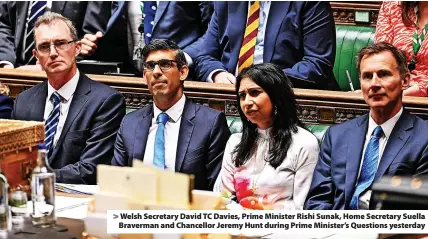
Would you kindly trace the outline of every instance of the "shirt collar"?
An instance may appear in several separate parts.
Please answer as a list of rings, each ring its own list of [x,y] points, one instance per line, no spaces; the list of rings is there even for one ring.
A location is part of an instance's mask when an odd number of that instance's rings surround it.
[[[173,122],[177,122],[180,118],[182,115],[184,109],[185,103],[185,97],[184,93],[183,93],[179,101],[177,102],[165,112]],[[163,112],[154,104],[153,103],[154,113],[154,118],[157,119],[158,115]]]
[[[390,138],[389,137],[395,125],[402,114],[403,110],[403,107],[401,107],[400,111],[394,116],[385,122],[381,125],[383,131],[386,138]],[[369,135],[371,136],[375,128],[378,126],[369,113],[369,119],[368,132],[370,133]]]
[[[74,76],[65,84],[58,90],[57,90],[50,85],[49,80],[48,83],[48,98],[49,100],[51,96],[56,90],[58,93],[62,98],[62,100],[68,102],[75,91],[77,87],[78,82],[80,75],[80,73],[77,69],[76,72]]]

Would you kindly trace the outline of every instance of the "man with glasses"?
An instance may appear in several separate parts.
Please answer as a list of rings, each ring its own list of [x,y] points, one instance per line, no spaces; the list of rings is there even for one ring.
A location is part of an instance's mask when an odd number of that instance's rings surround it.
[[[56,181],[63,183],[96,184],[96,164],[110,164],[110,160],[113,155],[113,144],[121,121],[125,114],[125,102],[123,96],[115,90],[105,85],[92,80],[78,71],[76,64],[76,57],[81,50],[81,44],[78,40],[76,30],[70,20],[57,13],[47,12],[36,21],[34,33],[35,48],[32,52],[47,75],[48,80],[29,89],[18,95],[12,114],[13,119],[41,121],[45,121],[45,143],[48,150],[48,158],[51,167],[55,169]]]
[[[202,190],[212,190],[215,181],[221,168],[222,159],[225,146],[230,134],[226,121],[224,113],[215,110],[192,102],[183,94],[183,83],[187,76],[189,70],[184,53],[175,43],[169,40],[155,39],[143,47],[144,76],[147,81],[148,88],[153,97],[154,104],[126,115],[119,130],[116,140],[112,165],[125,166],[132,166],[133,160],[142,160],[145,164],[154,166],[162,169],[195,175],[195,188]]]

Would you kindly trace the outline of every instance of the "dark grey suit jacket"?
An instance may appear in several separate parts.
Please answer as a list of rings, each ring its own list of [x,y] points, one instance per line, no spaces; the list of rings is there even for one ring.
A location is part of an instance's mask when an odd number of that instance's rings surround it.
[[[0,61],[9,61],[17,67],[25,63],[22,55],[23,51],[22,48],[27,14],[30,1],[2,1],[0,4]],[[68,18],[74,23],[78,32],[78,37],[81,38],[87,33],[95,34],[98,31],[105,32],[108,21],[111,15],[111,2],[107,1],[52,1],[52,6],[51,11],[54,12],[59,13]]]
[[[81,73],[77,87],[73,97],[63,129],[59,139],[49,158],[50,166],[55,169],[56,177],[57,182],[65,183],[86,184],[96,184],[96,166],[99,164],[110,164],[113,153],[113,147],[117,131],[125,114],[125,101],[122,95],[117,91],[101,83],[92,80]],[[43,121],[44,112],[47,93],[47,80],[19,94],[16,99],[14,108],[12,114],[12,119],[25,120]]]
[[[177,147],[175,171],[178,172],[195,175],[195,188],[202,190],[212,190],[213,186],[221,168],[223,155],[226,144],[230,134],[224,113],[192,102],[187,99],[183,110]],[[123,166],[132,166],[133,159],[139,159],[144,160],[144,156],[149,130],[153,116],[153,105],[141,109],[133,112],[126,115],[117,134],[112,165]]]

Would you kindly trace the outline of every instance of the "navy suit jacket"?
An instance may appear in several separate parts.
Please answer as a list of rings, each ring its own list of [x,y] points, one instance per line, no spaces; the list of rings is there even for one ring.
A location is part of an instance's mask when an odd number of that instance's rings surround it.
[[[24,64],[24,60],[22,55],[23,51],[22,47],[23,45],[25,27],[27,14],[30,1],[2,1],[0,4],[0,61],[4,60],[12,63],[16,67],[20,66]],[[111,3],[107,1],[52,1],[51,11],[58,13],[70,19],[75,24],[79,38],[82,38],[86,33],[94,34],[98,31],[105,32],[108,20],[111,14]]]
[[[276,64],[282,68],[286,75],[290,76],[295,88],[304,88],[327,89],[333,90],[338,89],[333,73],[333,66],[335,58],[336,41],[335,34],[335,25],[331,8],[328,2],[272,1],[266,24],[264,43],[263,62]],[[230,2],[214,2],[214,13],[203,43],[201,55],[195,61],[195,69],[199,80],[206,81],[212,70],[222,69],[233,74],[236,72],[239,53],[243,41],[248,11],[248,2],[228,1]]]
[[[0,119],[10,119],[13,106],[14,103],[12,99],[6,95],[0,94]]]
[[[355,189],[361,161],[366,134],[368,126],[368,114],[344,123],[330,127],[326,133],[322,146],[318,162],[314,172],[313,179],[307,198],[305,205],[306,209],[320,210],[329,209],[349,209],[350,202]],[[428,173],[428,137],[422,132],[428,132],[428,123],[404,110],[392,131],[389,139],[382,155],[374,181],[378,181],[383,175],[422,175]],[[371,202],[370,207],[374,206]]]
[[[199,47],[204,45],[202,37],[206,31],[213,12],[213,7],[212,2],[208,1],[197,2],[195,1],[159,1],[155,16],[152,35],[152,39],[168,39],[173,41],[193,59],[200,53]],[[127,11],[127,2],[119,2],[116,11],[112,14],[112,18],[109,20],[107,33],[104,38],[100,40],[100,44],[111,44],[113,42],[123,41],[120,43],[127,47],[127,41],[126,20],[129,17]],[[111,54],[112,60],[117,61],[117,54]],[[128,56],[128,61],[132,60],[132,56]],[[113,49],[118,45],[111,45]],[[125,49],[126,54],[129,51]]]
[[[110,164],[113,153],[113,147],[117,131],[125,114],[125,101],[122,95],[117,91],[104,84],[92,80],[80,72],[80,77],[69,110],[62,132],[58,141],[49,158],[50,166],[55,169],[56,177],[57,182],[65,183],[86,184],[96,184],[96,166],[99,164]],[[15,120],[26,120],[43,121],[45,105],[47,94],[47,80],[19,94],[16,100],[12,116]]]
[[[187,98],[183,111],[177,146],[177,150],[175,167],[175,171],[188,174],[193,174],[195,177],[195,189],[206,190],[212,190],[213,186],[221,168],[224,149],[230,134],[224,113],[218,111],[192,102]],[[112,165],[123,166],[132,166],[133,159],[137,159],[144,160],[144,156],[149,130],[153,116],[153,106],[151,105],[126,115],[117,134]]]

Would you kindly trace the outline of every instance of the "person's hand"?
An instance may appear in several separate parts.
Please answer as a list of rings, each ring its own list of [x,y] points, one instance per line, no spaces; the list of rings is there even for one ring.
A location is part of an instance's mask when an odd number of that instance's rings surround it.
[[[218,72],[214,77],[213,82],[216,83],[230,84],[234,84],[236,83],[236,79],[235,76],[228,72]]]
[[[97,48],[98,40],[103,36],[102,32],[98,31],[95,35],[93,34],[85,34],[82,40],[81,39],[82,47],[80,54],[84,56],[89,56],[93,54],[96,50]]]
[[[14,69],[14,66],[8,64],[4,64],[0,66],[0,68],[7,69]]]
[[[33,65],[27,65],[21,66],[15,69],[26,70],[39,71],[43,71],[43,69],[42,69],[40,64],[37,64]]]

